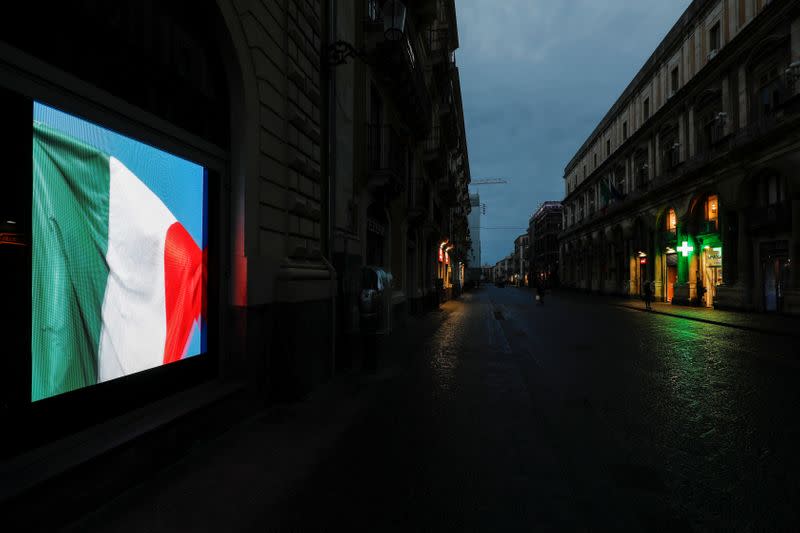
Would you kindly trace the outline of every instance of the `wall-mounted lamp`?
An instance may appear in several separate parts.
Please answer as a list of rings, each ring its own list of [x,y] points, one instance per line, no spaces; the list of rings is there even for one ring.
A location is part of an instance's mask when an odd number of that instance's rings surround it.
[[[794,86],[800,77],[800,61],[795,61],[788,66],[784,73],[786,79],[786,83],[792,88],[794,88]]]
[[[384,25],[384,37],[389,41],[397,41],[403,38],[405,30],[406,8],[404,4],[399,0],[387,0],[382,7],[382,13]]]
[[[384,34],[384,38],[388,41],[397,41],[403,38],[405,33],[406,7],[400,0],[386,0],[380,10],[380,14],[383,22]],[[339,40],[327,46],[328,64],[331,68],[348,63],[346,59],[356,57],[365,62],[366,53],[363,48],[356,48],[350,43],[345,41]]]

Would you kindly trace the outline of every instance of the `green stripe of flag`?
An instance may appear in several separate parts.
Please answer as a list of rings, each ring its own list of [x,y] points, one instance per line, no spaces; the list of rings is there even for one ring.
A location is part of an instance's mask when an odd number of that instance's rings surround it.
[[[33,170],[34,175],[32,251],[32,385],[31,396],[33,401],[97,383],[97,360],[101,328],[102,306],[108,273],[105,257],[108,245],[109,157],[99,151],[48,127],[34,123]]]

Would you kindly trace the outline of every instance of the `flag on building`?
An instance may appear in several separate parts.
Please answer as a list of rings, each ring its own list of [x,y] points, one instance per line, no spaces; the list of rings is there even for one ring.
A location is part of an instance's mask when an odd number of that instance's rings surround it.
[[[606,177],[602,177],[600,181],[600,194],[604,205],[607,205],[611,196],[609,184]]]
[[[32,250],[32,397],[33,401],[182,359],[186,354],[190,336],[204,314],[205,253],[162,200],[117,158],[49,126],[34,121],[33,146],[33,168],[34,176]]]

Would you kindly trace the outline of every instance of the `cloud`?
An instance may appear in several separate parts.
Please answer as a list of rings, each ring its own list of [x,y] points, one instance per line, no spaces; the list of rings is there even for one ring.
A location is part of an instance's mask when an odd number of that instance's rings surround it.
[[[457,59],[461,81],[471,170],[474,179],[484,177],[505,177],[510,184],[475,188],[487,205],[483,227],[527,227],[528,219],[541,201],[563,198],[563,168],[691,1],[630,0],[560,0],[456,0],[460,43]],[[493,263],[513,249],[513,240],[522,230],[486,230],[481,233],[483,261]]]

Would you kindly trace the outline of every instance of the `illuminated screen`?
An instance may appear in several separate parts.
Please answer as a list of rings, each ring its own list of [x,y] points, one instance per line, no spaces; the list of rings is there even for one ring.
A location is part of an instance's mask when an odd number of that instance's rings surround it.
[[[32,312],[32,367],[31,400],[35,401],[110,380],[206,352],[207,172],[203,167],[35,101],[33,111]]]

